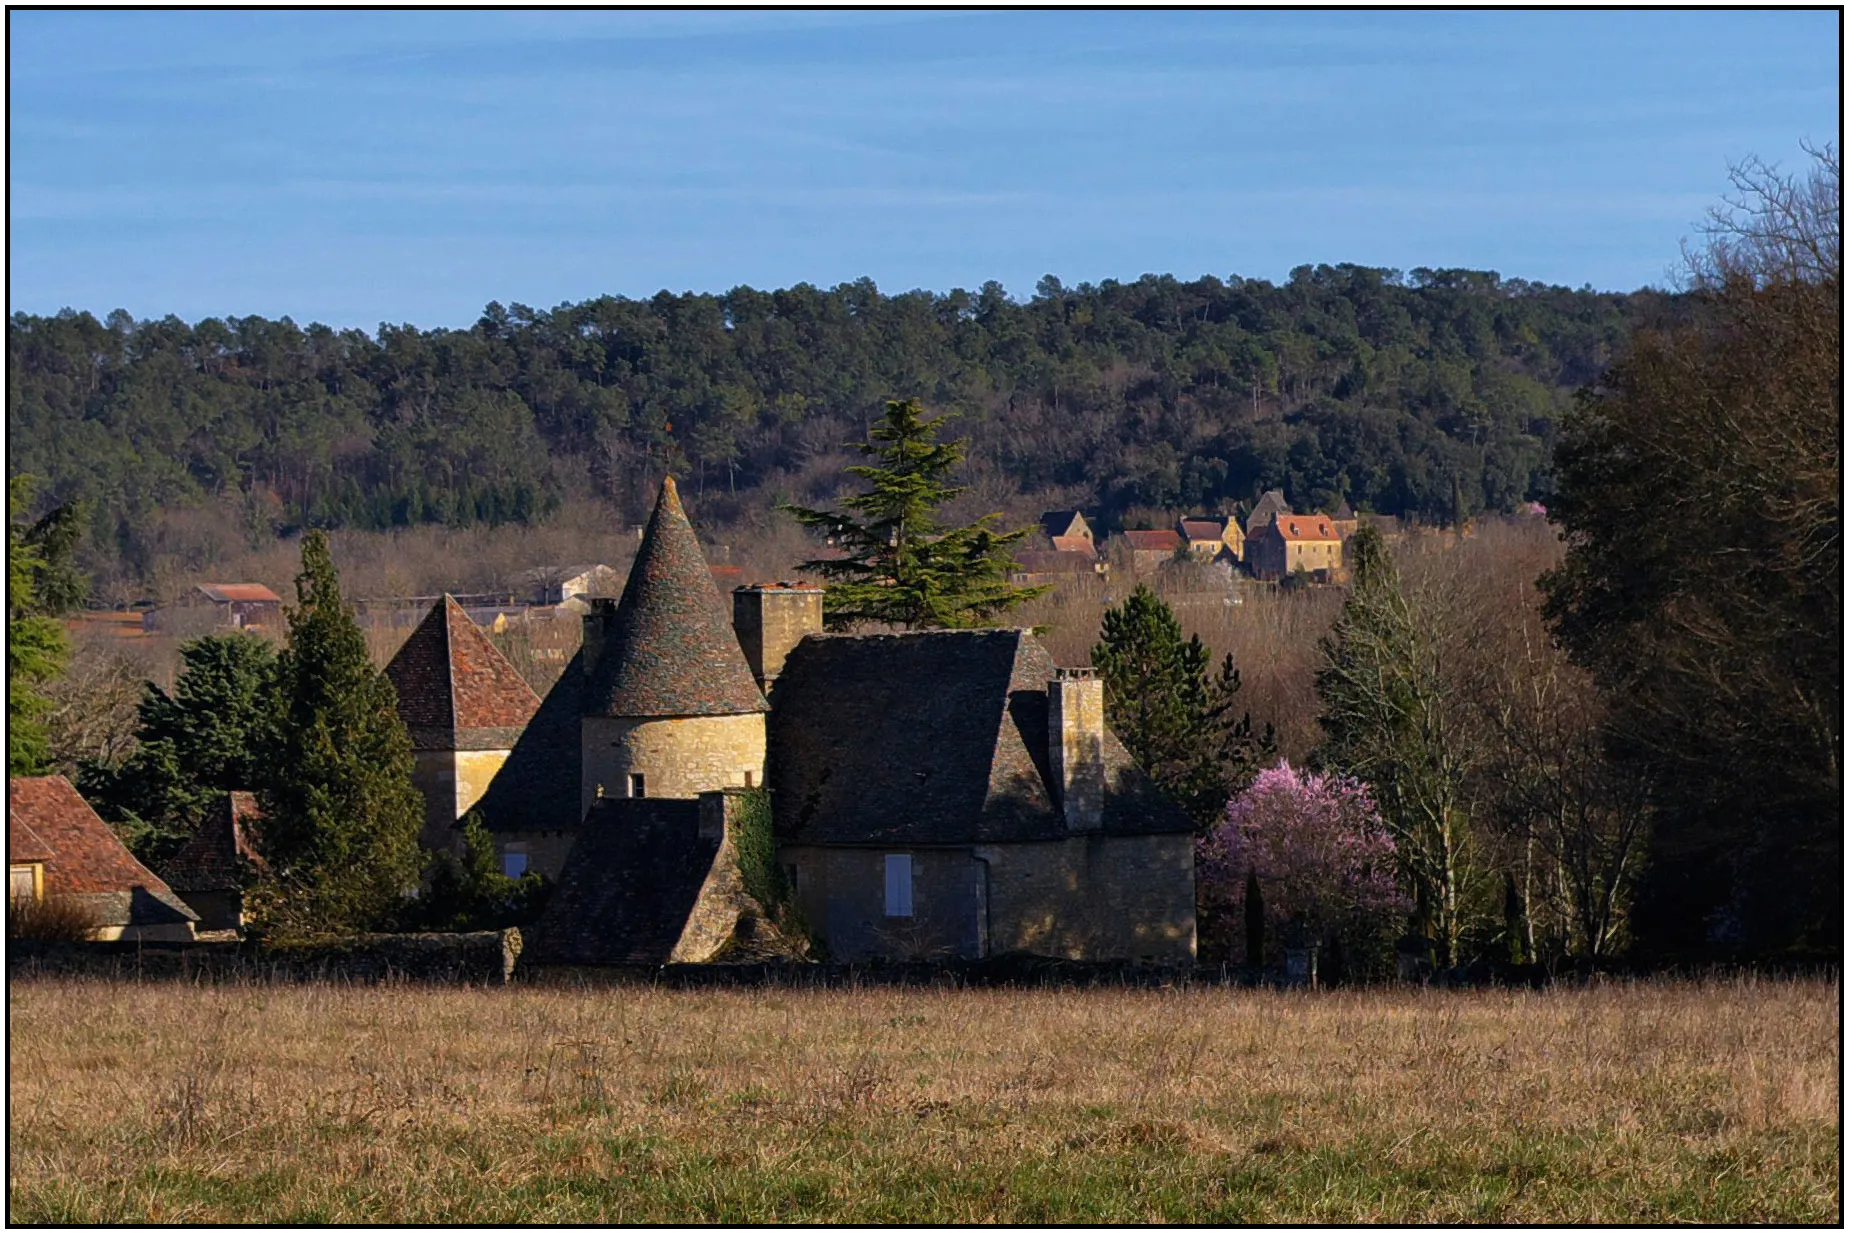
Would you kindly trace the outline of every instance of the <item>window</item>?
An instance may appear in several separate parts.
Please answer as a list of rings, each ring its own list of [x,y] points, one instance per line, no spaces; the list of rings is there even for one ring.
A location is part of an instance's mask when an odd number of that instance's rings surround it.
[[[641,798],[645,796],[645,778],[643,773],[629,773],[628,778],[628,789],[630,798]]]
[[[29,864],[9,867],[9,886],[10,898],[14,900],[34,900],[35,884],[33,868]]]
[[[523,851],[517,851],[511,848],[503,854],[504,875],[511,878],[518,878],[524,875],[528,867],[528,855]]]
[[[912,860],[910,854],[889,854],[884,859],[885,881],[885,917],[911,917],[913,913],[912,874]]]

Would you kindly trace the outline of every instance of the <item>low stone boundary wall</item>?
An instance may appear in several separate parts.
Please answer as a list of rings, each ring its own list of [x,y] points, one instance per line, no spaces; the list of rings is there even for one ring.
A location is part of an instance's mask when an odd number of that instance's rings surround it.
[[[738,964],[674,964],[659,966],[520,965],[516,981],[542,985],[597,985],[645,983],[675,988],[749,987],[848,988],[859,986],[897,986],[962,988],[1053,986],[1064,987],[1169,987],[1200,982],[1219,984],[1221,973],[1184,966],[1123,962],[1084,962],[1032,956],[1005,956],[987,959],[851,964],[786,962]]]
[[[522,942],[518,929],[467,933],[387,934],[263,947],[238,943],[55,943],[11,941],[7,949],[9,978],[79,975],[130,979],[223,981],[260,980],[372,983],[403,981],[504,986],[511,979]]]

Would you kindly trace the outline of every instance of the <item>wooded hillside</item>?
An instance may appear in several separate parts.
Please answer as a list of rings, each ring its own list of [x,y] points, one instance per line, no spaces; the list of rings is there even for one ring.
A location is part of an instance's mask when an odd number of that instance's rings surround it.
[[[600,498],[634,521],[664,468],[734,507],[833,496],[846,441],[861,440],[887,398],[919,397],[930,410],[960,412],[971,481],[984,501],[1046,493],[1116,518],[1133,506],[1216,508],[1280,486],[1301,509],[1348,499],[1359,508],[1438,519],[1547,496],[1554,427],[1575,389],[1594,378],[1638,321],[1677,313],[1680,299],[1651,291],[1621,295],[1538,285],[1467,270],[1397,272],[1344,265],[1297,268],[1287,282],[1156,277],[1067,288],[1050,276],[1022,303],[991,282],[976,292],[882,294],[869,280],[836,287],[589,300],[548,311],[494,304],[466,331],[383,325],[376,334],[260,318],[135,321],[125,314],[14,315],[8,327],[10,470],[41,476],[40,505],[89,499],[92,566],[133,577],[150,569],[161,519],[195,502],[235,505],[253,542],[300,525],[356,528],[533,521],[573,499]]]

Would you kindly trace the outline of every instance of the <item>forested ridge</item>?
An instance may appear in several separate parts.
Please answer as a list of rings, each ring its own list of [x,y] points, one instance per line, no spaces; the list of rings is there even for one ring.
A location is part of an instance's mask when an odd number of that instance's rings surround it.
[[[356,528],[537,521],[570,499],[603,498],[634,519],[664,469],[682,475],[695,491],[789,500],[833,492],[843,443],[862,439],[887,399],[918,397],[930,410],[956,412],[982,493],[1059,494],[1115,519],[1132,506],[1216,509],[1280,486],[1300,508],[1349,500],[1358,508],[1437,520],[1548,496],[1554,429],[1576,390],[1596,378],[1638,323],[1679,314],[1682,298],[1652,291],[1617,294],[1545,286],[1468,270],[1392,271],[1345,265],[1297,268],[1286,282],[1156,277],[1067,288],[1050,275],[1021,303],[992,282],[973,292],[883,294],[867,279],[838,287],[594,299],[545,311],[495,304],[468,330],[382,325],[376,334],[260,318],[136,321],[124,312],[12,316],[8,332],[9,470],[40,476],[39,505],[87,501],[92,552],[131,575],[146,568],[160,513],[204,501],[239,503],[254,538],[301,525]]]

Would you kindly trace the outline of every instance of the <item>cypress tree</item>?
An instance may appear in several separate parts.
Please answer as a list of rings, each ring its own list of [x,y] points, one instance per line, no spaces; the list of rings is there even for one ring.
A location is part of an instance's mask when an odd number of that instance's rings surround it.
[[[261,846],[270,870],[258,895],[265,924],[278,933],[336,933],[370,928],[386,918],[418,881],[423,803],[413,783],[410,739],[395,709],[395,691],[383,673],[372,666],[363,636],[342,597],[325,533],[313,530],[305,537],[295,607],[288,612],[288,646],[277,662],[276,738],[258,795],[262,809]]]

